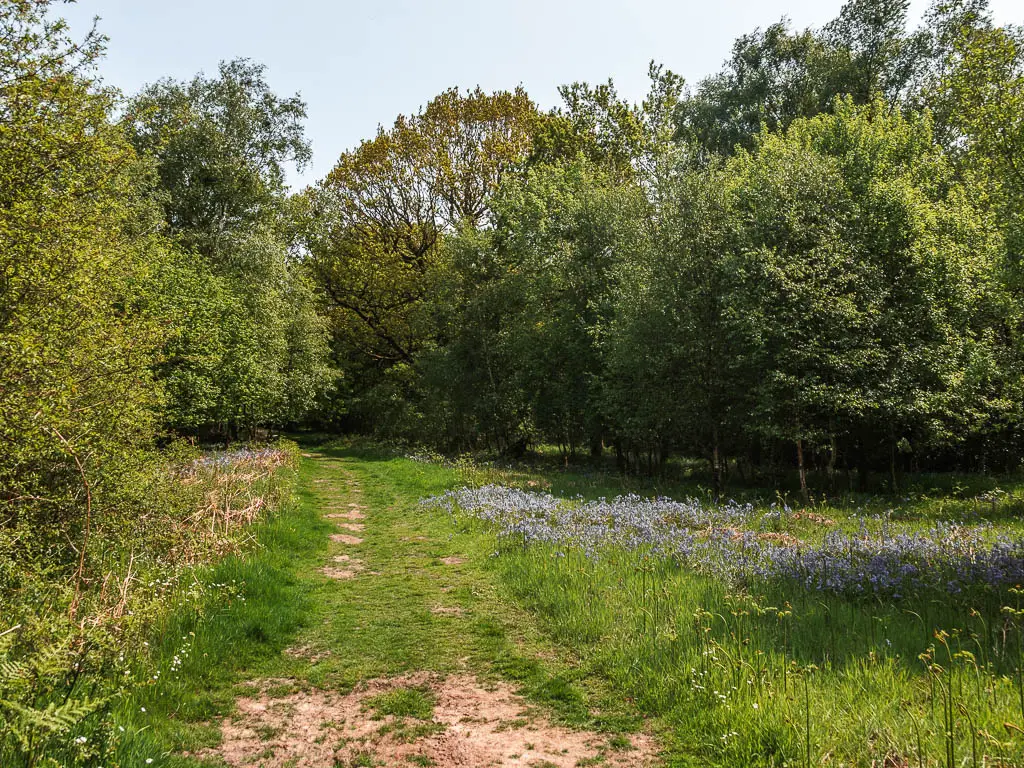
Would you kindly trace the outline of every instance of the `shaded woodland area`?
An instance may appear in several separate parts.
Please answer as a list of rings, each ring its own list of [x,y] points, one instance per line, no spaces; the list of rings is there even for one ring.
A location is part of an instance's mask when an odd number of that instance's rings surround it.
[[[1009,471],[1020,460],[1020,224],[1024,131],[1021,30],[992,25],[983,2],[935,2],[918,28],[907,31],[906,2],[856,0],[823,29],[798,31],[783,22],[739,38],[721,71],[694,85],[653,64],[649,96],[638,106],[620,99],[612,84],[564,86],[562,107],[543,113],[522,93],[447,92],[342,157],[329,177],[301,196],[303,261],[322,297],[331,328],[332,357],[342,376],[320,421],[456,451],[487,450],[516,455],[538,445],[557,445],[567,455],[614,449],[623,468],[655,473],[670,455],[704,459],[718,488],[727,468],[744,477],[775,468],[817,467],[830,486],[864,486],[873,472],[895,487],[902,470]]]

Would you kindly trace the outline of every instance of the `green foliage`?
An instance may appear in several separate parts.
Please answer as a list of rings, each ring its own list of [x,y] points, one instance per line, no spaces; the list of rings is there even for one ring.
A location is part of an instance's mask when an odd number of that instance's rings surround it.
[[[457,231],[430,189],[446,163],[430,153],[417,117],[344,156],[308,208],[312,267],[317,283],[341,311],[334,335],[362,415],[353,425],[462,450],[486,448],[513,453],[551,442],[568,455],[613,444],[622,465],[657,470],[673,452],[706,459],[718,490],[732,456],[752,467],[791,462],[826,469],[831,484],[840,465],[860,476],[885,468],[895,488],[900,468],[931,460],[937,466],[994,460],[1007,467],[1017,464],[1020,373],[1014,247],[1017,211],[1014,162],[1019,65],[1015,31],[992,28],[984,0],[934,4],[919,30],[907,32],[905,0],[853,0],[823,29],[794,34],[782,23],[740,39],[724,72],[684,95],[680,78],[652,64],[650,95],[637,106],[620,99],[612,83],[563,87],[565,106],[533,120],[530,152],[495,178],[484,219],[465,214]]]
[[[281,159],[290,151],[302,152],[298,102],[276,102],[255,67],[227,65],[218,82],[197,81],[189,93],[166,84],[150,91],[130,120],[114,120],[119,98],[94,78],[105,40],[94,31],[77,41],[54,12],[56,3],[27,1],[0,3],[0,366],[0,440],[5,445],[0,466],[0,764],[22,766],[108,766],[121,738],[114,726],[114,709],[146,680],[143,639],[173,604],[196,599],[194,568],[239,548],[244,527],[283,501],[274,471],[288,453],[255,453],[244,477],[197,463],[195,450],[170,442],[164,425],[191,430],[298,421],[309,411],[328,378],[326,336],[309,285],[289,259]]]
[[[16,766],[107,766],[139,737],[131,723],[146,713],[131,702],[147,698],[149,688],[172,684],[194,652],[196,621],[236,597],[245,578],[253,590],[262,585],[250,572],[225,566],[208,575],[207,568],[227,555],[245,553],[259,524],[291,503],[291,471],[297,452],[293,444],[207,456],[179,443],[135,468],[132,487],[119,496],[122,509],[108,510],[94,520],[81,588],[69,575],[49,529],[0,528],[0,614],[4,621],[0,646],[0,764]],[[270,626],[289,620],[286,610],[262,619]],[[167,659],[151,658],[150,652],[168,650]]]
[[[268,424],[301,422],[331,381],[325,326],[317,316],[313,294],[301,271],[288,256],[293,207],[287,204],[283,164],[293,161],[300,166],[311,156],[300,126],[306,106],[296,97],[281,100],[269,90],[263,67],[244,60],[222,63],[217,78],[199,76],[188,83],[164,81],[146,89],[132,101],[127,122],[135,147],[155,160],[160,183],[156,198],[162,203],[167,229],[182,251],[162,273],[163,308],[173,332],[157,372],[168,396],[165,418],[173,429],[235,433]]]
[[[961,27],[946,61],[946,72],[937,87],[935,97],[948,111],[947,121],[956,155],[961,158],[965,168],[985,186],[999,212],[1008,241],[1011,268],[1016,284],[1020,279],[1019,255],[1024,238],[1024,227],[1021,220],[1021,203],[1024,198],[1024,31],[1019,28],[980,28],[967,26]]]
[[[558,88],[564,105],[538,117],[534,130],[532,150],[527,162],[529,166],[570,162],[582,157],[620,179],[628,179],[647,168],[672,137],[676,111],[683,96],[684,81],[675,73],[653,62],[649,66],[650,90],[643,104],[634,105],[620,97],[613,81],[594,86],[580,81]]]
[[[676,113],[677,136],[698,154],[730,154],[739,146],[750,150],[763,127],[775,132],[786,128],[792,121],[830,111],[837,97],[849,98],[862,107],[879,99],[893,108],[919,109],[924,102],[933,107],[938,102],[927,94],[942,72],[961,27],[983,24],[988,15],[987,0],[933,0],[921,28],[908,32],[908,0],[847,0],[837,18],[820,29],[791,30],[786,19],[738,38],[722,71],[700,82],[694,92],[682,100]]]
[[[244,59],[221,63],[215,79],[199,75],[186,84],[167,79],[146,88],[131,101],[127,123],[136,148],[156,158],[167,226],[187,251],[198,251],[215,264],[231,270],[245,270],[265,262],[232,242],[233,237],[263,228],[279,226],[284,212],[286,163],[295,162],[300,168],[311,158],[311,150],[303,135],[302,121],[306,115],[306,105],[296,96],[280,99],[268,87],[263,66]]]
[[[89,80],[95,61],[102,51],[102,39],[93,34],[75,43],[62,22],[49,19],[45,3],[19,2],[0,6],[0,164],[0,365],[5,383],[0,388],[0,441],[6,446],[0,461],[0,519],[5,527],[31,523],[60,526],[75,540],[87,535],[91,506],[96,512],[113,504],[126,462],[152,438],[158,394],[151,372],[165,333],[159,325],[153,274],[167,256],[169,246],[153,234],[154,212],[146,197],[150,175],[120,130],[109,119],[114,97]]]
[[[434,98],[418,115],[397,118],[394,126],[342,155],[331,174],[305,196],[305,214],[300,236],[307,251],[306,263],[330,312],[334,334],[334,352],[352,387],[350,408],[369,418],[391,418],[396,410],[387,406],[393,386],[416,355],[433,341],[432,306],[427,298],[445,271],[441,245],[445,237],[464,228],[482,227],[492,220],[491,199],[502,180],[521,164],[530,148],[536,108],[522,90],[486,94],[477,89],[463,95],[453,88]]]
[[[726,175],[719,167],[692,172],[677,161],[668,163],[658,175],[658,211],[647,248],[634,259],[620,265],[613,313],[603,329],[604,370],[603,401],[619,450],[635,463],[642,457],[659,461],[673,449],[709,459],[717,482],[724,451],[736,448],[751,383],[743,364],[750,343],[739,334],[733,308],[737,279],[734,260],[735,235],[730,224],[726,196]]]
[[[48,766],[88,764],[89,759],[102,757],[103,747],[97,740],[109,739],[110,734],[90,723],[82,728],[89,718],[107,708],[106,698],[94,698],[80,689],[86,687],[66,684],[69,672],[77,667],[73,655],[66,646],[57,644],[41,649],[39,653],[20,659],[12,656],[10,633],[16,630],[7,630],[7,637],[0,639],[0,727],[5,736],[0,740],[0,757],[13,761],[16,756],[24,759],[26,766]],[[83,730],[90,736],[79,735]]]
[[[826,107],[829,95],[827,79],[821,71],[829,66],[832,54],[826,43],[810,30],[793,33],[784,20],[742,37],[734,43],[732,54],[723,71],[702,81],[694,92],[682,101],[676,114],[678,137],[706,152],[728,154],[738,145],[749,146],[763,125],[775,131],[799,116],[811,116]]]
[[[600,445],[603,429],[601,415],[592,408],[598,396],[602,363],[595,337],[599,323],[609,314],[614,264],[644,239],[640,226],[646,206],[636,187],[616,185],[610,173],[581,158],[570,164],[534,167],[522,180],[505,184],[494,201],[497,229],[488,233],[466,232],[450,244],[451,277],[440,293],[441,335],[449,343],[425,361],[425,376],[443,400],[430,402],[423,410],[448,415],[442,431],[455,445],[470,446],[474,435],[483,436],[494,449],[514,450],[535,439],[549,440],[573,452],[580,446]]]
[[[167,396],[166,419],[175,428],[187,431],[219,428],[230,431],[265,424],[299,423],[307,416],[333,377],[329,362],[325,324],[317,312],[312,290],[300,269],[286,263],[280,244],[269,237],[247,239],[245,246],[250,256],[264,253],[277,267],[256,279],[252,273],[244,279],[218,273],[193,255],[178,254],[161,274],[164,310],[175,332],[168,341],[157,371]]]
[[[858,110],[849,103],[839,105],[834,115],[795,122],[784,135],[763,135],[754,154],[741,153],[729,167],[736,176],[730,187],[741,240],[739,303],[747,337],[756,342],[755,364],[759,381],[755,412],[760,428],[789,439],[820,439],[843,429],[890,430],[894,439],[941,439],[960,418],[951,408],[964,372],[978,357],[987,307],[997,289],[993,281],[1000,242],[990,220],[976,209],[969,190],[951,186],[951,168],[933,141],[928,121],[888,113],[881,104]]]
[[[834,467],[840,454],[863,468],[888,464],[895,483],[895,451],[939,451],[1009,415],[1012,384],[1001,365],[1009,358],[997,339],[1008,303],[999,276],[1001,238],[981,189],[957,177],[956,168],[934,139],[929,118],[892,112],[880,100],[859,108],[847,97],[821,117],[796,119],[784,132],[761,131],[753,147],[724,164],[696,163],[687,151],[656,143],[658,120],[652,120],[647,146],[658,148],[624,177],[618,164],[601,166],[585,159],[534,164],[521,177],[509,178],[493,200],[494,228],[464,231],[447,245],[447,271],[431,298],[440,343],[416,356],[421,377],[404,398],[423,414],[408,424],[417,434],[464,450],[483,445],[502,451],[521,451],[530,443],[553,442],[567,452],[612,441],[622,460],[654,469],[673,451],[705,457],[717,480],[730,455],[796,442]]]

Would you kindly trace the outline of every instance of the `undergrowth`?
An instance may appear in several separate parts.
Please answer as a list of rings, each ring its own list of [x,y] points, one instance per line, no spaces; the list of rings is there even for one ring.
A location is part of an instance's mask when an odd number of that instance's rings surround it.
[[[57,522],[21,520],[0,528],[0,765],[29,768],[115,765],[136,732],[130,716],[146,714],[144,705],[134,705],[167,678],[177,675],[195,651],[195,633],[179,618],[203,613],[238,598],[243,586],[238,580],[218,581],[206,578],[218,564],[251,547],[257,525],[291,501],[297,446],[282,441],[272,447],[239,449],[205,454],[186,444],[176,444],[120,474],[132,481],[105,493],[106,505],[96,509],[89,526],[73,540]]]

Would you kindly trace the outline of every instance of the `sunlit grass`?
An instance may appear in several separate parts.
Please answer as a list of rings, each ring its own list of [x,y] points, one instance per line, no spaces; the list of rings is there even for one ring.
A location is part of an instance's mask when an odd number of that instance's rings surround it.
[[[573,550],[499,540],[488,525],[421,506],[419,500],[468,483],[498,482],[592,499],[625,491],[669,495],[663,484],[555,469],[507,468],[411,461],[388,451],[348,446],[323,451],[327,459],[303,462],[300,505],[260,529],[257,545],[246,557],[227,561],[208,577],[222,588],[222,608],[200,617],[179,617],[162,629],[155,653],[166,670],[190,631],[192,651],[175,676],[166,672],[134,702],[122,721],[134,728],[125,763],[155,755],[155,765],[195,764],[180,754],[217,743],[217,719],[230,714],[240,681],[271,677],[344,692],[363,680],[421,670],[445,673],[468,671],[513,681],[530,700],[548,709],[557,721],[617,732],[636,729],[640,712],[663,745],[667,765],[1007,766],[1024,764],[1021,653],[1016,605],[976,605],[933,599],[898,602],[845,599],[778,584],[743,588],[640,552],[610,547],[595,559]],[[359,479],[369,513],[360,557],[380,576],[337,583],[319,576],[328,528],[320,517],[329,482],[343,471]],[[429,701],[412,688],[395,700],[375,702],[378,714],[406,718],[427,715]],[[843,525],[854,518],[855,509],[820,505],[813,509]],[[280,652],[295,645],[331,652],[313,662]],[[434,616],[431,607],[442,604],[463,607],[463,616]],[[818,524],[797,519],[793,532],[804,537]],[[441,562],[454,554],[467,560],[454,567]],[[1014,532],[1017,523],[995,522],[996,529]]]
[[[695,572],[670,560],[648,557],[644,550],[603,549],[596,558],[562,545],[523,544],[514,537],[495,541],[490,565],[520,602],[531,609],[551,637],[576,651],[591,672],[610,679],[647,711],[670,723],[672,752],[718,765],[803,765],[831,761],[848,765],[1017,765],[1024,761],[1021,634],[1017,589],[996,598],[955,599],[938,594],[907,601],[853,600],[783,584],[741,586]],[[611,477],[478,468],[460,469],[460,480],[476,484],[496,481],[593,498],[622,492]],[[977,504],[980,513],[992,509],[970,499],[892,497],[876,524],[910,532],[938,521],[958,521]],[[842,526],[864,525],[866,506],[816,505],[816,513]],[[1018,536],[1020,523],[998,519],[990,524],[994,533]],[[460,525],[483,536],[495,536],[495,529],[463,516]],[[790,524],[786,530],[812,540],[807,519]],[[667,492],[653,482],[645,489],[653,495]],[[779,502],[763,492],[763,505]],[[635,481],[622,485],[636,491]]]

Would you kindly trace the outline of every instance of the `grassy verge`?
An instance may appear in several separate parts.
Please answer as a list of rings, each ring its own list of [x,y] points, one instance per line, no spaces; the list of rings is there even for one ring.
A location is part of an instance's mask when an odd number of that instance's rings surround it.
[[[297,447],[287,441],[275,446],[202,454],[186,444],[142,457],[137,466],[125,467],[121,477],[131,480],[94,509],[87,535],[66,521],[49,527],[21,525],[0,528],[0,738],[0,765],[16,767],[143,765],[159,752],[160,735],[184,712],[202,711],[201,696],[191,697],[181,685],[186,664],[200,664],[210,671],[234,644],[244,655],[246,647],[221,630],[224,617],[238,617],[236,632],[258,634],[260,623],[288,626],[302,610],[262,615],[244,610],[243,590],[278,590],[278,577],[250,558],[254,534],[272,545],[257,552],[284,551],[275,540],[283,534],[281,509],[291,503]],[[187,685],[202,685],[197,677]]]
[[[603,548],[595,559],[565,545],[523,544],[516,535],[497,543],[493,567],[500,583],[537,618],[547,635],[586,660],[583,668],[629,693],[642,711],[663,721],[670,762],[681,765],[764,766],[835,764],[857,766],[1024,765],[1024,680],[1022,676],[1020,598],[1015,589],[998,600],[933,594],[913,600],[849,599],[809,590],[797,584],[732,585],[640,550]],[[594,497],[622,492],[608,475],[469,469],[461,473],[466,483],[499,482],[527,488],[549,488],[559,495]],[[897,508],[880,523],[913,531],[919,522],[898,507],[902,500],[889,499]],[[831,507],[837,527],[860,525],[859,511]],[[493,529],[467,516],[459,519],[466,530],[493,536]],[[992,534],[1017,535],[1019,521],[995,521]],[[942,514],[941,507],[927,510],[931,519],[959,521],[959,508],[950,503],[952,518]],[[630,491],[664,492],[632,482]]]
[[[153,642],[160,677],[124,706],[121,723],[129,735],[122,750],[122,764],[187,765],[220,763],[206,751],[218,743],[218,720],[231,714],[234,700],[246,692],[245,683],[261,679],[288,680],[282,691],[309,687],[346,693],[360,681],[418,671],[458,673],[511,681],[531,701],[543,706],[555,722],[614,734],[639,728],[640,713],[601,678],[587,674],[572,654],[541,632],[535,620],[495,581],[491,566],[494,541],[488,536],[457,530],[448,517],[421,509],[419,500],[451,486],[459,477],[453,470],[368,450],[320,445],[299,465],[297,503],[258,528],[255,545],[244,557],[230,558],[203,577],[216,595],[203,609],[175,614]],[[329,534],[338,530],[323,514],[348,507],[357,497],[367,516],[357,551],[367,573],[351,580],[332,579],[321,571],[329,561]],[[359,497],[350,488],[359,485]]]
[[[502,539],[480,522],[420,506],[421,499],[465,483],[500,482],[590,498],[624,491],[667,492],[607,474],[514,470],[416,461],[366,447],[327,444],[300,465],[297,504],[261,527],[250,555],[225,561],[206,577],[221,590],[207,611],[177,615],[159,634],[160,676],[121,713],[132,737],[125,742],[124,766],[152,757],[155,764],[192,765],[219,739],[217,726],[252,679],[280,679],[288,690],[311,688],[347,692],[363,680],[423,670],[509,680],[561,723],[617,733],[644,728],[660,737],[667,765],[1007,766],[1024,764],[1019,653],[1012,655],[1014,617],[1006,614],[1001,625],[966,605],[855,601],[779,586],[745,590],[636,552],[608,551],[600,558]],[[358,555],[366,570],[357,578],[337,580],[321,572],[335,551],[327,537],[338,529],[322,515],[355,504],[366,510],[361,542],[344,551]],[[421,711],[425,701],[384,698],[373,705],[383,711]],[[845,524],[843,509],[829,511]]]
[[[234,685],[278,657],[300,629],[308,624],[313,608],[312,589],[298,575],[325,550],[328,525],[314,508],[294,499],[252,530],[253,540],[247,550],[195,575],[206,599],[170,614],[154,630],[150,639],[151,661],[144,669],[149,679],[120,707],[118,724],[126,734],[118,754],[122,765],[185,765],[193,762],[181,753],[199,749],[217,739],[216,718],[232,709]]]

